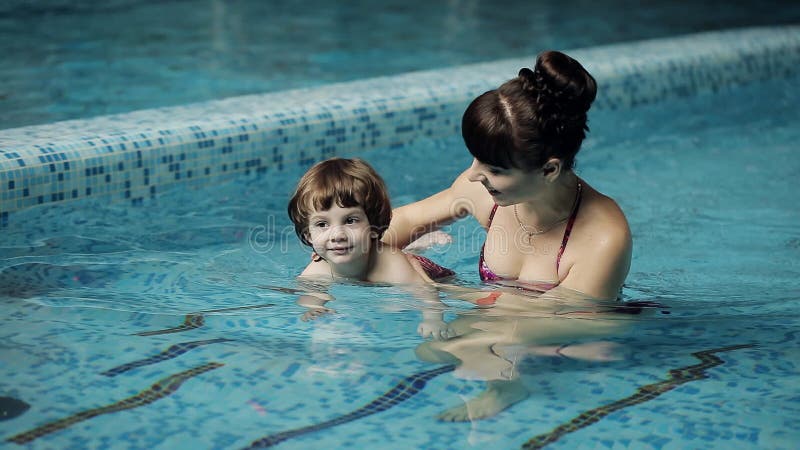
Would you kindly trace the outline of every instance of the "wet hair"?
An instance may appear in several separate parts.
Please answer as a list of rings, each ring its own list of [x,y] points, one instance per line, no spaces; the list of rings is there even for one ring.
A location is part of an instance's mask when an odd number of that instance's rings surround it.
[[[540,168],[551,158],[560,159],[565,169],[572,169],[576,155],[588,129],[587,122],[587,113],[596,95],[596,81],[577,61],[563,53],[555,51],[546,51],[538,56],[534,70],[522,68],[517,77],[506,82],[497,89],[489,91],[479,96],[469,106],[462,117],[462,135],[466,145],[472,155],[483,163],[504,168],[513,167],[529,171]]]
[[[294,225],[296,234],[305,245],[312,246],[307,237],[310,216],[316,211],[324,211],[330,209],[334,203],[343,208],[362,207],[378,240],[388,227],[391,219],[391,207],[387,189],[383,180],[371,166],[362,160],[356,159],[332,158],[318,163],[309,169],[299,181],[295,192],[288,205],[288,214]]]

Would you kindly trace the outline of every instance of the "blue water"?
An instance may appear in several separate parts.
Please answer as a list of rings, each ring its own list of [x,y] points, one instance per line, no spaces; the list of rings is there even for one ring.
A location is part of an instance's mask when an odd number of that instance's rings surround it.
[[[800,22],[800,3],[779,0],[701,1],[650,0],[645,8],[636,0],[614,0],[593,3],[579,0],[507,1],[500,6],[493,2],[473,0],[442,2],[397,0],[336,2],[321,0],[298,2],[247,0],[194,0],[163,2],[135,0],[87,1],[49,0],[45,1],[5,0],[0,6],[0,128],[7,128],[307,86],[526,55],[535,55],[546,48],[571,49],[609,43],[727,28],[795,23]]]
[[[294,295],[267,287],[296,288],[294,277],[309,259],[285,218],[285,203],[302,167],[202,189],[168,192],[140,207],[83,201],[26,210],[0,235],[0,396],[24,400],[31,408],[0,424],[4,448],[20,447],[4,440],[85,411],[84,419],[33,440],[29,448],[243,448],[267,436],[286,438],[277,448],[517,448],[538,436],[551,442],[547,448],[793,449],[800,438],[800,336],[800,237],[796,190],[800,161],[794,153],[800,134],[800,95],[795,78],[622,111],[594,111],[590,116],[592,132],[578,158],[577,172],[594,187],[614,197],[629,217],[635,244],[632,268],[624,290],[625,301],[648,300],[665,306],[639,315],[555,316],[551,313],[586,307],[572,299],[534,303],[536,309],[513,317],[485,317],[465,303],[445,296],[447,320],[481,319],[500,326],[560,330],[565,336],[544,340],[555,345],[594,342],[575,330],[611,325],[596,340],[618,344],[619,362],[591,362],[551,356],[520,358],[515,366],[531,396],[491,419],[455,424],[435,420],[438,413],[481,393],[485,383],[462,369],[418,360],[414,350],[425,341],[416,334],[422,306],[399,287],[338,285],[330,290],[338,314],[305,324]],[[439,141],[419,141],[414,147],[359,153],[384,174],[396,206],[444,188],[470,160],[456,136]],[[480,287],[475,268],[483,232],[472,219],[449,227],[456,242],[426,255],[457,270],[461,285]],[[128,402],[134,408],[116,412],[98,409],[138,394],[162,379],[200,367],[169,395],[153,399],[153,391]],[[583,422],[577,418],[586,411],[598,421]],[[280,433],[300,429],[295,436]]]

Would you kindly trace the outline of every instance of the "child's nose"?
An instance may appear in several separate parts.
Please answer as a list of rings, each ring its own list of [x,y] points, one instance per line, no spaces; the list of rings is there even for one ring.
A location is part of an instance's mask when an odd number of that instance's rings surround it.
[[[336,226],[331,230],[330,237],[331,241],[336,242],[346,240],[348,236],[346,228],[342,226]]]

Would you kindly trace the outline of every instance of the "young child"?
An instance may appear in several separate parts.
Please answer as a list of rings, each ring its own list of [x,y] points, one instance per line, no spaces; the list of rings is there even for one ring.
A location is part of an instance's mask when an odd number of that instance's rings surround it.
[[[449,269],[444,268],[421,256],[407,254],[396,248],[381,242],[381,237],[389,225],[392,211],[385,183],[370,165],[359,159],[332,158],[318,163],[308,170],[299,182],[294,195],[288,204],[288,214],[302,243],[313,248],[312,260],[301,274],[301,278],[320,281],[331,281],[339,278],[360,281],[409,285],[431,283],[435,280],[454,275]],[[310,309],[303,316],[304,321],[333,311],[323,306],[331,298],[326,294],[310,294],[301,297],[298,303]],[[438,311],[438,318],[430,311],[424,311],[425,319],[419,330],[424,335],[447,337],[446,327]]]

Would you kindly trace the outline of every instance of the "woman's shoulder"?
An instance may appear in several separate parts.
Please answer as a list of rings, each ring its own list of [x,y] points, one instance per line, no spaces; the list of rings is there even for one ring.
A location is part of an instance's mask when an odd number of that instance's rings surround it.
[[[585,231],[576,233],[576,237],[583,236],[584,244],[591,246],[613,247],[625,252],[631,245],[631,231],[626,217],[623,211],[615,200],[591,187],[584,185],[584,194],[577,220],[579,221],[576,229]]]
[[[584,195],[572,234],[562,260],[562,270],[566,269],[568,274],[562,282],[562,286],[599,298],[612,298],[616,296],[629,271],[633,245],[629,225],[623,212],[614,199],[584,185]]]
[[[608,228],[612,230],[619,230],[628,229],[628,223],[624,213],[616,201],[612,198],[587,185],[584,182],[584,197],[580,208],[586,218],[590,219],[593,224],[603,228]]]

